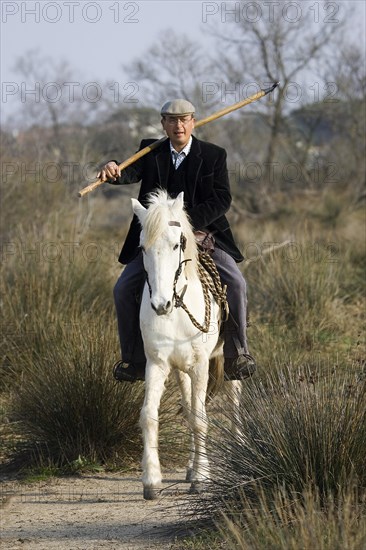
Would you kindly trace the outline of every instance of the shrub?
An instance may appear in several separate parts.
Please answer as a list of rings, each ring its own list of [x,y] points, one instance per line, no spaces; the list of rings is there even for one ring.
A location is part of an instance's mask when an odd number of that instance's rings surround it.
[[[262,493],[258,507],[243,497],[240,518],[230,519],[227,514],[220,526],[221,535],[225,540],[227,550],[298,550],[299,548],[309,550],[315,549],[330,550],[360,550],[365,547],[366,539],[365,503],[360,502],[357,493],[347,492],[340,498],[336,505],[330,494],[321,504],[318,494],[313,490],[308,490],[302,495],[285,496],[279,491],[273,500],[269,501]]]
[[[213,479],[212,492],[203,506],[207,513],[227,506],[240,505],[241,493],[255,501],[258,499],[258,486],[268,498],[280,488],[287,494],[301,494],[311,486],[319,493],[319,499],[326,499],[329,494],[337,498],[352,484],[363,489],[366,485],[366,475],[364,465],[364,451],[366,439],[365,404],[365,383],[352,374],[344,376],[341,369],[335,369],[318,378],[312,373],[296,372],[289,370],[271,371],[263,381],[253,379],[244,385],[238,416],[234,420],[234,427],[218,420],[212,439],[211,458]]]
[[[13,395],[13,417],[21,424],[23,436],[31,448],[37,448],[37,452],[53,464],[64,466],[82,457],[91,462],[102,462],[115,459],[127,460],[132,454],[134,460],[141,450],[138,421],[143,395],[143,385],[118,385],[113,380],[111,371],[114,339],[109,336],[115,328],[111,320],[104,317],[98,319],[98,323],[88,324],[88,315],[77,319],[83,322],[59,333],[56,340],[49,342],[49,349],[43,351],[42,355],[24,368],[20,383]]]

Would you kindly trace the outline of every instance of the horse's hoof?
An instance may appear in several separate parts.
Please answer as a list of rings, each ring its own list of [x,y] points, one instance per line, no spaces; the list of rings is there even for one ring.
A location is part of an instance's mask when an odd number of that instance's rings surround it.
[[[206,487],[206,484],[203,482],[199,481],[195,481],[191,483],[191,485],[189,491],[190,494],[201,494],[205,491]]]
[[[193,474],[194,472],[192,468],[187,468],[186,476],[185,481],[191,483],[189,482],[193,482]]]
[[[143,490],[143,498],[146,500],[155,500],[159,497],[160,491],[161,490],[153,487],[144,487]]]

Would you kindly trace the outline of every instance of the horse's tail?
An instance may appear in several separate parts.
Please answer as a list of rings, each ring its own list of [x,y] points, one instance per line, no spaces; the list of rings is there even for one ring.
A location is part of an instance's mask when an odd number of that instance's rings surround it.
[[[222,387],[224,380],[224,359],[222,353],[220,353],[210,358],[209,363],[209,377],[207,390],[206,397],[206,403],[216,395]]]

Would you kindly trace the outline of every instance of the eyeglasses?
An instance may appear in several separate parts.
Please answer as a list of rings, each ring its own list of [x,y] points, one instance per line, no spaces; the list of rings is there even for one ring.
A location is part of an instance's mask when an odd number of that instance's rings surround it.
[[[174,125],[178,123],[178,121],[182,123],[183,125],[187,125],[192,119],[193,121],[193,116],[191,115],[189,116],[168,116],[164,117],[164,119],[168,124],[173,126]]]

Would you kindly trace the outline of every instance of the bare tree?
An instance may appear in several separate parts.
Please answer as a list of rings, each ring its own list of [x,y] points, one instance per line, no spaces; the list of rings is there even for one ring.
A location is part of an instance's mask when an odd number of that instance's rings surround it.
[[[366,197],[366,182],[365,178],[366,168],[365,154],[366,140],[365,124],[366,112],[366,68],[365,53],[358,43],[340,48],[338,55],[327,68],[325,78],[335,83],[339,102],[337,115],[334,119],[334,125],[340,137],[334,144],[334,152],[336,160],[342,159],[346,167],[345,172],[354,188],[354,194],[356,202],[361,199]]]
[[[200,44],[189,39],[183,34],[178,34],[171,30],[167,30],[162,33],[162,38],[157,42],[139,59],[124,67],[130,77],[137,82],[150,106],[157,108],[161,106],[164,102],[173,97],[182,97],[192,101],[202,114],[207,107],[202,101],[201,87],[203,82],[208,79],[213,70],[213,66],[207,55],[203,52]]]
[[[52,150],[52,154],[55,159],[67,159],[66,141],[70,141],[70,136],[73,131],[71,127],[84,126],[93,119],[96,110],[101,109],[102,87],[98,82],[85,83],[75,76],[74,72],[68,63],[63,60],[56,61],[50,57],[42,55],[38,50],[30,50],[16,60],[14,69],[19,74],[20,80],[18,84],[19,94],[18,124],[22,129],[31,126],[49,128],[48,151]],[[65,129],[66,125],[70,127],[70,132]]]
[[[304,98],[302,86],[309,74],[315,74],[325,55],[330,55],[332,45],[337,37],[339,39],[342,20],[336,17],[320,17],[316,19],[309,3],[289,3],[284,0],[280,0],[274,3],[268,2],[263,4],[251,3],[255,12],[240,12],[239,17],[229,19],[220,25],[214,23],[208,25],[210,33],[216,36],[222,46],[217,50],[221,52],[220,63],[229,83],[246,81],[256,83],[261,87],[271,82],[280,81],[281,89],[273,95],[272,101],[265,104],[267,110],[265,118],[270,126],[270,134],[265,162],[267,167],[272,166],[277,153],[277,148],[281,134],[285,129],[285,115],[288,111],[287,106],[292,106]],[[324,8],[326,3],[319,5]],[[322,14],[328,14],[323,10]]]

